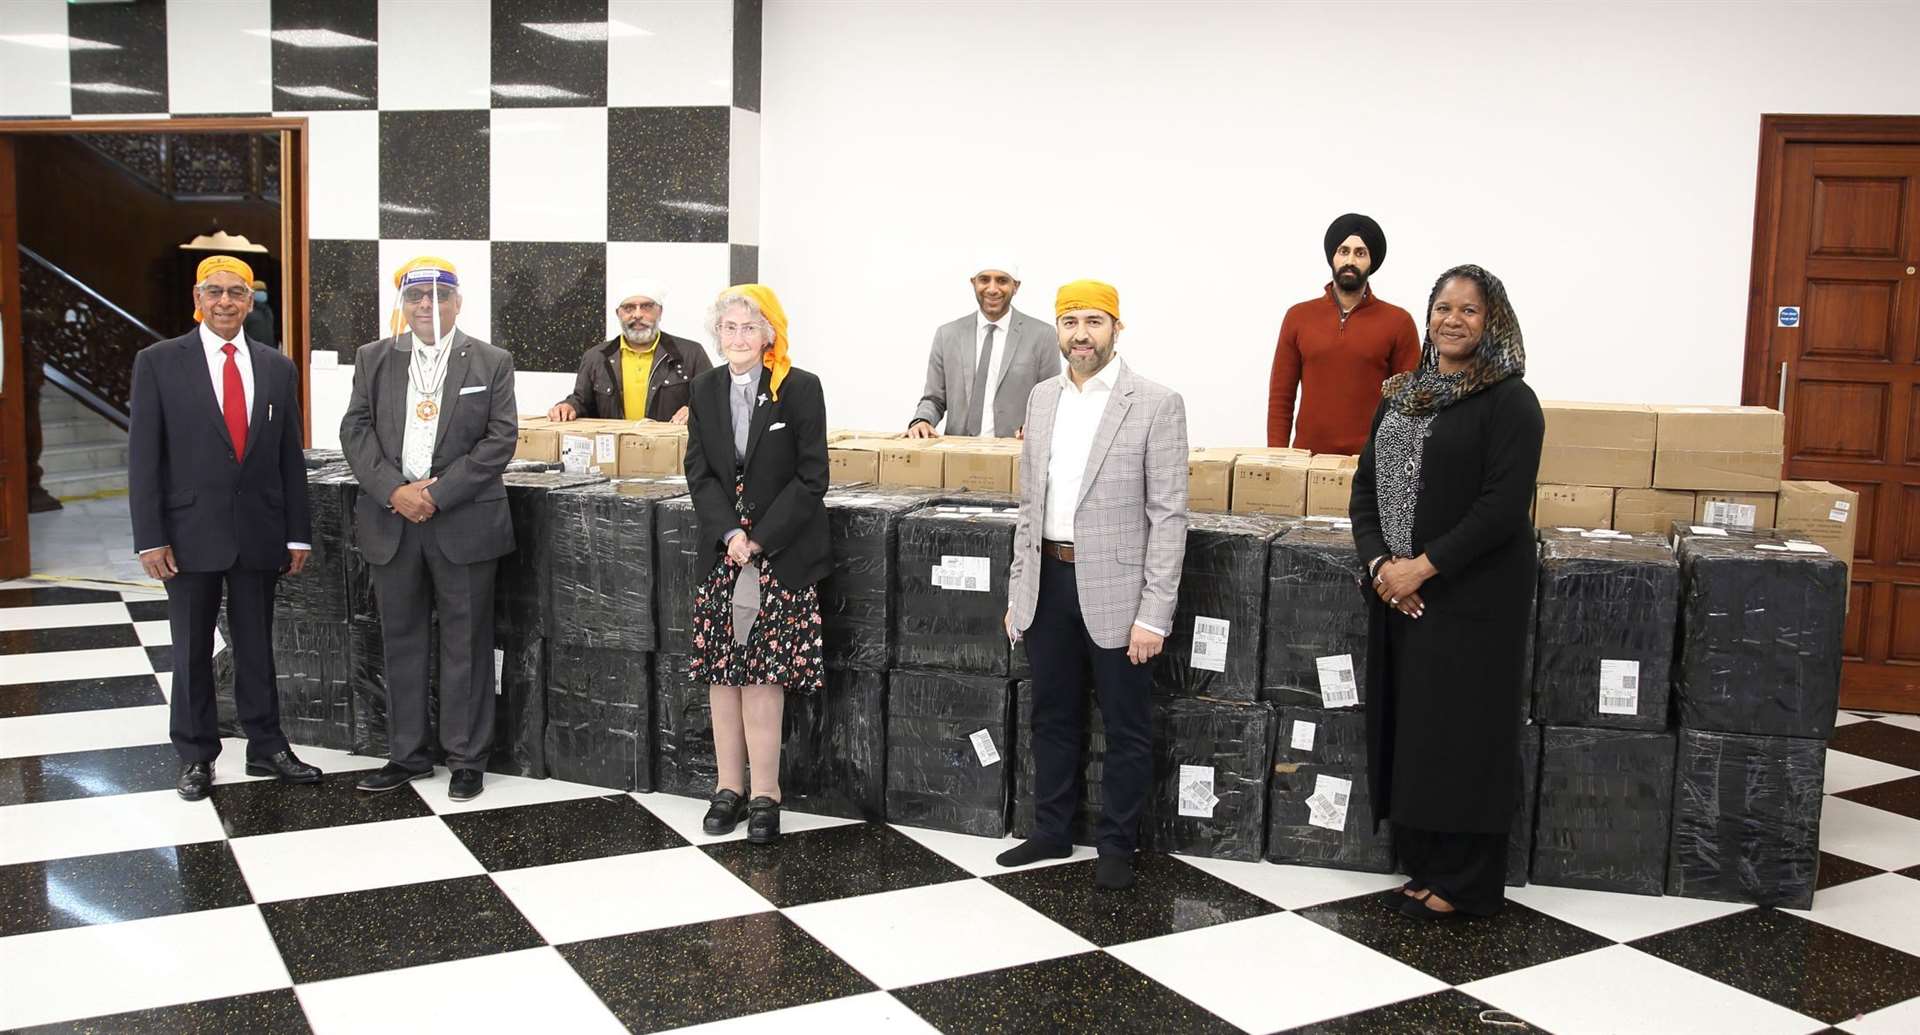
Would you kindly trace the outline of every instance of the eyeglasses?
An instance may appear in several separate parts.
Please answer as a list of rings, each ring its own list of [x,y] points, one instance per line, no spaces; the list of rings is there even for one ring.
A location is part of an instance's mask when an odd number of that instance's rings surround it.
[[[420,287],[410,288],[402,292],[401,298],[405,304],[415,304],[427,299],[431,296],[435,301],[448,301],[453,295],[453,289],[445,286],[437,286],[432,288]]]
[[[209,285],[200,285],[198,289],[203,297],[209,300],[217,300],[224,296],[228,300],[235,302],[241,302],[250,298],[254,292],[250,286],[230,286],[223,289],[217,286]]]
[[[720,336],[724,338],[745,335],[750,332],[755,336],[759,336],[765,325],[758,323],[743,323],[725,322],[719,325]]]

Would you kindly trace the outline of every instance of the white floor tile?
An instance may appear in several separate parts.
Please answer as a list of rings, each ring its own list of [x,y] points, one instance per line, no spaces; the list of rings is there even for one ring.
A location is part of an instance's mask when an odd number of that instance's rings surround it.
[[[1263,862],[1252,863],[1179,856],[1181,860],[1246,891],[1288,909],[1303,909],[1311,906],[1387,890],[1405,882],[1405,876]]]
[[[1920,863],[1920,822],[1895,813],[1835,797],[1824,799],[1820,831],[1820,847],[1827,852],[1889,870],[1903,869]]]
[[[226,834],[210,800],[187,802],[169,790],[16,805],[0,808],[0,865],[219,840]]]
[[[1811,911],[1792,911],[1812,920],[1920,957],[1920,881],[1895,873],[1887,873],[1817,891]]]
[[[1802,1035],[1824,1028],[1820,1022],[1624,945],[1614,946],[1459,986],[1462,991],[1558,1035],[1643,1032],[1655,1035],[1740,1032],[1744,1035]]]
[[[1851,725],[1871,720],[1863,716],[1854,714],[1845,710],[1841,710],[1836,713],[1835,723],[1836,727]]]
[[[520,869],[494,874],[495,881],[548,942],[557,944],[770,911],[773,905],[696,847],[682,848]]]
[[[159,686],[163,697],[170,703],[171,697],[171,677],[172,673],[170,672],[157,672],[153,674],[155,679]]]
[[[32,655],[31,663],[17,662],[0,665],[0,685],[13,685],[32,682],[99,678],[153,673],[151,662],[143,647],[116,647],[74,651],[38,653]]]
[[[1830,795],[1858,788],[1919,775],[1916,771],[1836,750],[1829,750],[1825,758],[1824,793]]]
[[[292,748],[297,757],[327,773],[354,772],[378,769],[386,763],[384,759],[358,755],[336,750],[294,744]],[[215,763],[214,785],[255,782],[274,778],[248,776],[245,772],[246,743],[244,739],[223,737],[221,758]]]
[[[315,1035],[334,1033],[475,1031],[496,1032],[618,1033],[624,1030],[591,989],[552,947],[539,948],[306,984],[296,990]]]
[[[269,902],[483,874],[485,869],[438,816],[342,826],[234,839],[229,842],[256,902]]]
[[[1886,715],[1880,721],[1911,730],[1920,731],[1920,715]]]
[[[1506,889],[1508,897],[1521,904],[1619,942],[1625,942],[1754,908],[1750,905],[1690,898],[1634,895],[1537,885]]]
[[[984,881],[966,880],[805,905],[784,910],[785,915],[882,988],[897,988],[1090,951],[1094,945]]]
[[[137,635],[143,647],[171,646],[171,631],[170,622],[166,620],[154,620],[134,623]]]
[[[60,628],[97,625],[118,625],[128,623],[130,618],[124,603],[91,603],[0,608],[0,631]]]
[[[291,980],[257,907],[245,906],[0,938],[0,973],[5,975],[6,994],[0,996],[0,1029],[17,1027],[289,987]]]
[[[522,805],[563,801],[619,793],[603,788],[555,780],[540,780],[489,773],[484,776],[483,793],[478,798],[463,802],[452,801],[448,796],[451,772],[444,767],[437,767],[431,777],[415,781],[413,785],[420,796],[436,814],[453,814]],[[384,765],[384,759],[376,759],[377,763]]]
[[[1022,843],[1020,838],[990,838],[895,824],[893,828],[976,876],[988,876],[1094,858],[1097,852],[1090,846],[1074,846],[1072,855],[1066,858],[1043,860],[1023,867],[1011,868],[1000,866],[995,860],[996,855]]]
[[[1445,983],[1296,915],[1279,913],[1126,944],[1108,949],[1112,955],[1248,1032],[1267,1032],[1286,1029],[1442,990]]]
[[[873,992],[678,1029],[676,1035],[850,1035],[854,1033],[887,1033],[891,1035],[933,1035],[937,1030],[885,992]]]
[[[133,707],[21,716],[0,720],[0,758],[6,758],[165,743],[169,740],[169,709],[167,705],[146,705]]]
[[[746,839],[746,823],[742,821],[731,834],[719,837],[708,836],[702,828],[702,821],[709,806],[707,799],[657,793],[632,792],[632,797],[693,845],[715,844]],[[784,809],[781,814],[782,834],[849,825],[858,821],[815,815]]]
[[[1840,1030],[1857,1035],[1909,1035],[1920,1030],[1920,996],[1852,1020],[1840,1022],[1837,1026]]]

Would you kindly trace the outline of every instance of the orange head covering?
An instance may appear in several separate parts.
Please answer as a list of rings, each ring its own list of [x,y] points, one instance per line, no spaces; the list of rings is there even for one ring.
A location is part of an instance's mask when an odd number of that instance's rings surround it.
[[[237,258],[225,255],[212,255],[201,261],[196,270],[196,286],[205,282],[211,274],[222,271],[234,273],[250,286],[254,280],[254,275],[249,265]],[[203,321],[203,315],[197,304],[192,318],[197,322]]]
[[[450,260],[434,256],[419,256],[405,263],[395,273],[393,279],[396,289],[402,289],[411,284],[443,284],[458,290],[459,283],[456,268]],[[398,336],[405,325],[401,309],[401,299],[398,292],[395,297],[394,309],[390,318],[391,333]]]
[[[765,364],[770,372],[770,393],[773,400],[778,401],[780,387],[792,365],[788,356],[789,344],[786,315],[773,289],[761,284],[745,284],[728,287],[721,295],[743,295],[752,300],[773,328],[773,343],[765,358]]]
[[[1060,286],[1056,299],[1056,317],[1077,309],[1097,309],[1105,312],[1116,320],[1120,320],[1117,289],[1110,284],[1093,280],[1077,280]]]

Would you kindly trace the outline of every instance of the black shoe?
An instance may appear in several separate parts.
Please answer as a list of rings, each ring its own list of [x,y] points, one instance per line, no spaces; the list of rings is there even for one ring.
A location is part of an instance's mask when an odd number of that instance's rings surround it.
[[[770,844],[778,839],[780,831],[779,827],[780,803],[766,796],[753,798],[748,804],[747,837],[749,843],[761,845]]]
[[[356,785],[357,790],[371,794],[385,793],[396,789],[414,780],[425,778],[431,775],[432,770],[414,771],[389,763],[377,771],[361,779]]]
[[[744,798],[737,792],[727,789],[716,791],[710,800],[710,807],[703,820],[703,832],[711,836],[723,836],[731,833],[746,814],[747,806]]]
[[[1399,906],[1399,911],[1407,916],[1426,920],[1444,922],[1454,922],[1466,919],[1468,914],[1456,907],[1445,911],[1434,909],[1427,902],[1428,896],[1415,897],[1405,896]]]
[[[264,760],[250,759],[246,764],[245,771],[247,775],[259,777],[274,777],[283,782],[299,784],[319,783],[323,775],[320,769],[300,760],[289,750],[284,750]]]
[[[457,769],[452,771],[448,795],[449,799],[455,801],[467,801],[476,798],[483,792],[483,771],[476,769]]]
[[[1034,839],[1030,839],[1001,853],[996,858],[996,864],[1005,867],[1016,867],[1047,859],[1056,859],[1069,857],[1073,849],[1069,845],[1051,845]]]
[[[209,792],[213,776],[212,762],[192,762],[183,764],[179,775],[176,789],[181,798],[188,801],[197,801],[206,798]]]
[[[1123,854],[1108,854],[1104,853],[1099,855],[1096,865],[1095,883],[1098,888],[1108,890],[1118,890],[1130,887],[1136,882],[1132,856]]]

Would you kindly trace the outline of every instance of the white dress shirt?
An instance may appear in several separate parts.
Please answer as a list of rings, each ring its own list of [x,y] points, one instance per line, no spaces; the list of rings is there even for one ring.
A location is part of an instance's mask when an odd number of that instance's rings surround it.
[[[982,409],[982,423],[976,434],[992,438],[996,431],[994,408],[998,387],[1009,350],[1008,338],[1012,311],[1010,307],[998,320],[989,321],[982,312],[976,311],[976,377],[980,351],[985,342],[987,326],[993,326],[997,328],[994,334],[994,349]]]
[[[454,330],[448,327],[435,344],[427,344],[415,334],[411,334],[406,418],[402,447],[402,472],[407,478],[418,481],[430,475],[439,419],[443,416],[438,410],[445,369],[442,365],[442,383],[426,393],[416,389],[413,368],[423,359],[437,359],[449,345]],[[422,418],[419,414],[419,402],[431,399],[436,406],[432,418]]]

